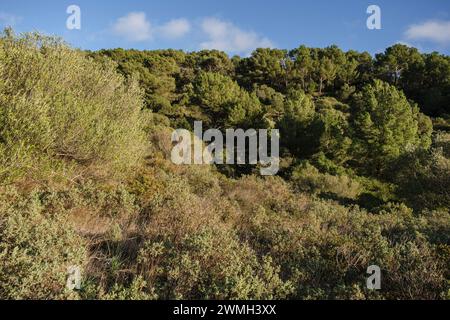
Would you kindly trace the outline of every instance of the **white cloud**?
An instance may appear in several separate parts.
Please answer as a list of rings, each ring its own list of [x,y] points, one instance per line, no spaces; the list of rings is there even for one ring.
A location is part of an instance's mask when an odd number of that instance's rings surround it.
[[[200,45],[202,49],[216,49],[232,53],[248,55],[255,49],[259,47],[273,47],[273,43],[268,38],[262,37],[254,32],[241,30],[232,23],[215,18],[205,18],[201,24],[202,30],[209,38],[207,41],[201,43]]]
[[[174,39],[182,37],[191,31],[191,26],[190,22],[186,19],[182,18],[178,19],[175,19],[171,20],[165,24],[158,28],[161,35],[166,38],[170,39]]]
[[[12,26],[10,27],[17,25],[22,19],[23,18],[12,14],[11,14],[3,12],[0,12],[0,25],[5,26]]]
[[[152,28],[151,23],[147,20],[145,12],[132,12],[127,15],[118,19],[113,27],[113,32],[117,35],[123,37],[129,41],[138,42],[149,40],[152,38]]]
[[[424,40],[438,43],[442,45],[450,44],[450,21],[442,21],[432,20],[419,24],[411,25],[408,29],[405,34],[406,38],[410,40]]]
[[[259,47],[273,47],[273,43],[267,38],[263,37],[252,31],[246,31],[239,28],[232,23],[215,18],[206,18],[201,21],[200,28],[202,33],[207,36],[206,40],[200,43],[201,49],[215,49],[237,54],[249,55],[255,49]],[[129,41],[136,42],[150,41],[155,38],[160,39],[177,39],[186,35],[192,31],[192,26],[189,20],[183,18],[173,19],[163,24],[157,25],[152,24],[144,12],[131,12],[117,20],[112,27],[113,33]]]

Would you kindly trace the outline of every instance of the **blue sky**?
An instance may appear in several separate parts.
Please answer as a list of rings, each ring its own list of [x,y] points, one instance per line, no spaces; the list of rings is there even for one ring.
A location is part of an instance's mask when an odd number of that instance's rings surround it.
[[[435,51],[450,54],[450,0],[374,0],[370,1],[360,0],[287,0],[283,1],[239,0],[218,1],[194,0],[167,0],[163,1],[143,0],[116,1],[112,0],[40,0],[0,0],[0,26],[12,25],[15,30],[20,32],[36,30],[49,34],[58,35],[74,46],[84,49],[114,48],[118,47],[144,49],[175,48],[189,51],[203,49],[220,49],[232,54],[247,55],[256,47],[294,48],[302,44],[321,48],[335,43],[345,50],[352,49],[376,53],[395,43],[402,42],[417,47],[423,52]],[[373,4],[381,8],[382,30],[370,30],[366,27],[367,7]],[[73,4],[81,8],[81,30],[67,30],[66,21],[69,16],[66,12],[67,7]]]

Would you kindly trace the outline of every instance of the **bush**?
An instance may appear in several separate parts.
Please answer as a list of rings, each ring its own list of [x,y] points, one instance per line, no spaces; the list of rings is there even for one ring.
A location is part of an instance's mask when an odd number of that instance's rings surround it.
[[[127,172],[140,161],[145,150],[143,127],[141,92],[135,81],[126,81],[116,73],[113,62],[96,63],[81,52],[71,49],[59,40],[35,34],[28,34],[16,37],[9,30],[0,38],[0,151],[0,179],[3,180],[26,176],[41,176],[47,167],[47,175],[55,174],[55,167],[68,167],[68,164],[90,168],[90,173],[105,176],[117,176]],[[68,173],[63,169],[62,175]]]
[[[429,152],[420,152],[409,153],[397,161],[392,170],[392,180],[399,185],[399,195],[411,206],[418,210],[427,209],[440,209],[447,210],[450,206],[450,196],[449,192],[450,186],[450,159],[444,156],[442,149],[433,149]]]
[[[441,221],[432,222],[425,219],[413,217],[411,210],[405,207],[392,207],[380,215],[374,215],[356,207],[348,208],[326,201],[314,201],[292,213],[278,214],[269,210],[254,211],[243,218],[247,222],[239,229],[242,238],[246,239],[258,254],[270,256],[275,264],[281,267],[280,277],[285,281],[289,281],[296,287],[290,298],[307,299],[439,299],[448,291],[446,277],[448,258],[444,253],[440,253],[426,240],[446,232],[435,229],[437,225],[441,225]],[[382,291],[374,292],[366,289],[366,273],[367,267],[374,264],[382,268]]]
[[[280,267],[272,262],[271,258],[259,255],[246,243],[240,239],[232,227],[235,214],[232,204],[225,199],[221,199],[220,184],[213,173],[198,175],[197,169],[180,169],[176,167],[158,165],[143,172],[130,188],[136,195],[140,208],[140,216],[131,218],[138,224],[121,224],[116,231],[101,235],[102,242],[93,248],[99,258],[88,266],[90,281],[96,284],[92,296],[110,299],[119,299],[128,297],[141,298],[176,299],[263,299],[286,298],[293,290],[289,282],[284,281],[279,277]]]
[[[77,298],[76,294],[66,291],[67,271],[69,267],[74,266],[84,267],[86,263],[86,252],[84,240],[76,233],[68,222],[66,212],[57,210],[52,213],[39,198],[39,194],[33,193],[28,196],[22,196],[11,190],[0,194],[0,299],[56,299]]]
[[[299,191],[312,193],[315,194],[332,194],[342,198],[355,199],[361,194],[362,188],[358,181],[354,180],[346,175],[342,175],[336,176],[328,174],[323,174],[317,169],[308,163],[305,163],[295,168],[292,174],[292,181],[294,185]]]
[[[178,240],[171,241],[162,235],[159,238],[161,242],[148,242],[140,251],[138,259],[138,268],[145,278],[157,288],[161,298],[168,299],[280,299],[285,298],[292,292],[292,287],[289,282],[284,283],[279,276],[279,269],[273,263],[270,257],[258,258],[249,246],[239,241],[234,232],[225,230],[220,227],[208,228],[201,229]]]

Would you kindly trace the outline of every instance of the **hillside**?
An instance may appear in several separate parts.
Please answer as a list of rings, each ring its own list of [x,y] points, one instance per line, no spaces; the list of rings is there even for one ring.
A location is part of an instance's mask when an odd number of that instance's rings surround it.
[[[450,299],[450,57],[437,53],[425,54],[404,45],[395,45],[376,57],[354,51],[344,52],[334,45],[324,49],[301,47],[292,50],[258,49],[249,57],[230,57],[219,51],[184,52],[172,50],[144,51],[118,49],[89,52],[74,49],[58,39],[37,34],[17,35],[6,29],[0,39],[0,299]],[[194,121],[202,121],[207,128],[280,129],[280,170],[277,176],[263,177],[254,165],[175,165],[170,159],[173,129],[193,129]],[[367,267],[378,264],[383,272],[382,291],[366,289]],[[71,265],[81,268],[82,290],[71,291],[66,288],[67,271]]]

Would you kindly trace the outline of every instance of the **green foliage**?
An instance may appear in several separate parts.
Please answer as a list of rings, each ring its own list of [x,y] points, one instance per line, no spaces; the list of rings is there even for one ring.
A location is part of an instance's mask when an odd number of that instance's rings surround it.
[[[364,86],[363,91],[355,95],[352,107],[352,128],[354,132],[353,143],[354,160],[367,171],[376,174],[381,173],[387,164],[397,159],[403,154],[410,150],[429,147],[432,129],[430,120],[420,114],[418,109],[415,105],[411,105],[402,92],[386,83],[375,81],[373,85]]]
[[[418,63],[421,63],[422,57],[418,50],[416,48],[412,48],[402,44],[397,44],[393,46],[386,49],[385,53],[378,54],[376,57],[377,59],[376,64],[377,70],[380,74],[382,80],[389,81],[397,86],[402,79],[402,74],[412,66]]]
[[[239,87],[239,85],[230,78],[217,73],[200,73],[194,84],[194,93],[192,103],[198,105],[212,118],[217,120],[215,123],[220,127],[234,127],[245,128],[262,122],[262,109],[259,101],[255,94],[250,94]]]
[[[148,107],[157,112],[166,105],[170,105],[176,98],[176,81],[174,76],[180,73],[180,68],[179,64],[185,60],[184,53],[172,50],[166,50],[150,52],[151,51],[143,51],[116,49],[114,50],[102,50],[97,53],[90,54],[97,60],[102,60],[106,57],[114,61],[118,64],[117,68],[122,74],[129,77],[134,76],[138,79],[142,87],[145,91],[145,102]]]
[[[244,239],[248,239],[257,252],[271,256],[275,264],[281,265],[281,274],[292,282],[296,289],[291,298],[308,299],[439,299],[446,293],[447,287],[445,275],[447,257],[436,250],[433,238],[436,234],[441,234],[450,227],[447,213],[436,214],[433,218],[415,217],[410,209],[403,205],[398,206],[392,205],[388,206],[380,214],[375,215],[355,207],[346,207],[330,202],[312,200],[290,192],[283,182],[272,179],[262,180],[250,177],[239,181],[237,185],[239,192],[233,191],[233,198],[237,198],[242,213],[236,217],[238,229]],[[365,286],[365,274],[367,267],[373,264],[381,266],[383,271],[383,282],[387,289],[377,293],[367,290]],[[445,240],[440,239],[439,243],[444,244]],[[437,233],[435,227],[442,229]],[[267,199],[262,202],[255,199]]]
[[[265,113],[265,117],[269,119],[276,124],[284,114],[285,104],[285,96],[272,88],[265,85],[260,85],[262,86],[255,85],[254,92],[260,101],[263,107],[263,112]]]
[[[294,169],[291,180],[296,188],[300,191],[315,194],[320,193],[327,194],[331,194],[344,199],[356,199],[362,193],[362,188],[360,184],[346,175],[342,175],[336,176],[328,174],[321,174],[318,169],[306,162],[300,165]]]
[[[450,82],[450,62],[448,56],[441,55],[436,52],[429,54],[420,54],[417,49],[408,47],[404,45],[395,45],[387,49],[385,53],[377,55],[376,68],[377,72],[383,80],[388,81],[405,91],[408,96],[416,101],[421,107],[422,112],[428,115],[436,116],[448,113],[448,109]]]
[[[237,69],[238,76],[240,83],[250,89],[255,84],[264,85],[268,85],[281,92],[285,92],[288,86],[288,73],[291,67],[291,60],[289,59],[285,50],[273,49],[266,49],[258,48],[249,58],[241,60]]]
[[[38,193],[32,193],[28,196],[22,196],[14,190],[5,190],[0,195],[0,299],[58,299],[77,298],[76,294],[66,290],[66,277],[68,268],[72,266],[84,267],[86,262],[86,243],[67,221],[68,212],[62,207],[54,207],[58,204],[41,200]]]
[[[134,81],[126,81],[116,73],[113,63],[98,64],[86,58],[85,54],[71,49],[57,39],[49,38],[36,34],[29,34],[19,37],[8,35],[3,36],[0,43],[0,56],[2,62],[0,68],[0,148],[3,152],[0,156],[1,180],[40,173],[46,162],[54,163],[60,161],[99,169],[97,173],[104,175],[115,175],[133,168],[141,159],[144,151],[143,116],[140,89]]]
[[[407,202],[417,209],[440,209],[447,210],[450,206],[450,159],[444,155],[442,149],[435,149],[430,152],[419,152],[407,154],[399,160],[391,169],[394,180],[400,187],[400,195],[405,198]]]
[[[186,59],[187,60],[185,64],[195,69],[198,68],[204,71],[208,72],[219,73],[226,76],[232,76],[234,73],[235,66],[233,62],[229,58],[227,54],[223,52],[215,50],[201,50],[203,51],[191,53]]]
[[[307,95],[300,91],[291,91],[289,98],[286,102],[284,115],[280,120],[279,125],[282,135],[282,145],[298,158],[305,159],[310,159],[320,154],[331,160],[338,166],[343,164],[350,159],[349,150],[352,144],[348,120],[349,116],[349,107],[339,102],[333,98],[321,98],[315,102]]]
[[[164,242],[155,243],[149,242],[145,243],[138,256],[138,268],[150,282],[155,283],[158,292],[169,292],[168,299],[284,299],[292,290],[290,283],[283,283],[279,276],[279,269],[273,265],[272,260],[264,257],[260,260],[248,246],[238,240],[235,234],[220,229],[216,227],[197,231],[176,242],[162,238]],[[149,269],[149,265],[154,267]]]
[[[349,115],[349,107],[346,105],[339,102],[332,98],[326,99],[322,98],[316,103],[318,110],[317,114],[311,129],[315,136],[319,138],[319,152],[323,153],[328,158],[333,160],[336,164],[341,165],[351,158],[349,155],[349,150],[352,144],[351,135],[348,121]]]
[[[317,140],[313,137],[312,133],[308,130],[315,116],[315,106],[312,98],[301,91],[294,91],[293,89],[290,93],[286,101],[284,114],[279,123],[280,132],[282,137],[281,142],[282,146],[290,150],[291,153],[298,157],[304,157],[313,154],[315,149],[317,148]]]
[[[344,52],[334,45],[323,49],[301,46],[295,50],[257,49],[249,58],[230,57],[219,51],[184,52],[172,50],[142,51],[121,49],[84,52],[72,49],[59,40],[36,34],[15,36],[8,29],[0,40],[0,299],[115,299],[119,300],[178,299],[446,299],[450,291],[449,142],[447,130],[449,67],[447,55],[422,54],[410,47],[395,45],[373,59],[368,53]],[[205,128],[277,128],[281,130],[281,177],[260,178],[250,174],[254,168],[174,165],[170,160],[172,128],[192,128],[194,120],[202,120]],[[65,287],[68,266],[81,266],[83,280],[80,292],[69,292]],[[382,268],[382,291],[371,291],[366,288],[367,267],[374,264]],[[421,112],[441,117],[432,121]]]

